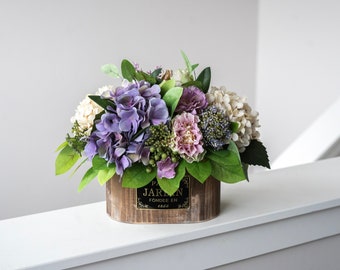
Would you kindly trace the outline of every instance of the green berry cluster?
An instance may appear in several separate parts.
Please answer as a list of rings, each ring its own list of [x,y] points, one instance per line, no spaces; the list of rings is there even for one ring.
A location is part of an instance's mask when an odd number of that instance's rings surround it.
[[[169,156],[173,162],[177,162],[180,156],[171,150],[170,146],[171,142],[171,133],[167,125],[163,124],[159,125],[151,126],[149,129],[150,134],[149,138],[145,142],[145,146],[148,146],[150,148],[149,165],[153,167],[156,166],[157,161],[164,160]],[[148,169],[151,170],[151,168]]]

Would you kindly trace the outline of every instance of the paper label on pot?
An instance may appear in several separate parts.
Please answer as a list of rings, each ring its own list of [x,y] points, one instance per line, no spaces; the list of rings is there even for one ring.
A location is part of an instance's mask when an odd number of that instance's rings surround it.
[[[190,204],[189,191],[189,184],[190,180],[189,176],[185,176],[180,183],[179,189],[171,196],[165,193],[159,186],[156,179],[152,180],[149,184],[141,188],[137,188],[137,208],[140,209],[184,209],[189,208]]]

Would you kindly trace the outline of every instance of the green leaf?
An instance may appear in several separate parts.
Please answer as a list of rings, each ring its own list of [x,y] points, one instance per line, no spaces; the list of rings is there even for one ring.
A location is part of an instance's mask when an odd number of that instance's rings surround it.
[[[240,125],[236,122],[230,122],[230,127],[232,132],[235,133],[238,131]]]
[[[205,93],[209,90],[211,78],[211,71],[210,67],[207,67],[201,72],[197,78],[197,81],[201,82],[202,86],[201,90]]]
[[[198,67],[199,64],[196,64],[192,65],[189,60],[186,54],[182,51],[181,50],[181,54],[185,62],[186,66],[187,69],[190,75],[191,75],[191,74],[194,70],[194,69]]]
[[[114,78],[120,78],[121,76],[117,67],[118,66],[116,66],[112,64],[106,64],[101,67],[101,71],[110,76]]]
[[[246,163],[250,165],[257,165],[265,167],[269,169],[270,169],[270,165],[268,155],[265,146],[260,141],[256,140],[252,140],[249,145],[241,155],[241,160],[245,163]]]
[[[73,165],[77,162],[80,157],[80,155],[78,152],[68,145],[66,145],[60,152],[57,157],[55,163],[55,172],[57,176],[66,172],[73,167]]]
[[[132,167],[127,168],[124,172],[122,178],[122,187],[129,188],[139,188],[144,186],[151,182],[156,176],[156,170],[154,170],[150,173],[146,172],[146,167],[141,163],[134,163]]]
[[[181,54],[183,58],[186,65],[187,69],[189,73],[190,75],[192,71],[192,65],[191,65],[189,60],[186,54],[181,50]]]
[[[198,64],[193,64],[191,67],[192,71],[193,71],[200,65]]]
[[[87,158],[83,160],[73,171],[70,176],[70,178],[74,175],[83,164],[87,161],[89,160]]]
[[[186,168],[189,174],[191,175],[199,181],[199,182],[204,183],[206,180],[211,174],[211,163],[209,159],[206,159],[206,160],[199,162],[186,163]]]
[[[176,84],[176,81],[173,79],[169,79],[171,80],[163,80],[159,86],[160,86],[161,90],[161,95],[163,96],[166,92],[172,88],[174,88]]]
[[[85,174],[82,179],[78,187],[78,192],[82,191],[86,185],[87,186],[97,175],[97,171],[92,168],[90,168]]]
[[[137,71],[134,77],[135,80],[139,81],[144,80],[144,75],[143,77],[142,73],[138,72]]]
[[[185,162],[183,159],[182,161],[178,166],[176,169],[176,176],[173,178],[172,179],[162,178],[161,179],[157,178],[158,183],[161,189],[170,196],[171,196],[178,190],[181,181],[185,175],[186,170],[185,169]]]
[[[111,166],[109,167],[105,167],[107,168],[98,171],[98,181],[100,185],[104,185],[106,182],[112,178],[116,171],[116,170],[115,166]]]
[[[88,97],[104,109],[107,109],[108,106],[110,106],[114,108],[116,107],[115,103],[111,100],[110,99],[102,98],[101,96],[95,95],[88,95]]]
[[[122,76],[126,79],[131,82],[135,77],[136,73],[135,67],[131,64],[128,60],[124,59],[121,64],[121,66]]]
[[[156,79],[150,75],[142,71],[138,71],[140,72],[137,72],[137,74],[141,74],[144,80],[148,82],[152,85],[156,83]]]
[[[195,86],[200,89],[202,89],[202,83],[199,81],[189,81],[189,82],[182,84],[183,89],[184,88],[190,86]]]
[[[183,92],[183,88],[181,87],[173,87],[167,91],[163,97],[163,99],[170,110],[170,116],[172,117],[175,110],[181,97]]]
[[[211,161],[212,170],[211,175],[215,178],[221,181],[229,183],[235,183],[246,179],[246,176],[243,170],[243,167],[240,158],[237,146],[233,141],[231,141],[227,150],[212,151],[205,156]]]
[[[59,145],[55,151],[56,152],[58,152],[64,148],[69,144],[67,143],[69,142],[65,141],[63,143]]]
[[[94,170],[103,170],[107,168],[107,162],[106,160],[102,158],[97,155],[95,155],[92,160],[92,166]]]

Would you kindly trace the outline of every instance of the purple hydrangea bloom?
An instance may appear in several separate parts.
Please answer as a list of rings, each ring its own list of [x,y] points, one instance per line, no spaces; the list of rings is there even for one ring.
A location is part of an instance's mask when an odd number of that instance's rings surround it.
[[[85,154],[91,160],[95,155],[99,155],[110,163],[115,163],[116,167],[116,173],[121,176],[125,169],[129,167],[135,162],[141,161],[145,163],[148,155],[147,151],[143,151],[143,145],[147,136],[145,132],[141,132],[138,136],[136,134],[151,125],[156,125],[166,123],[169,117],[169,113],[165,102],[161,99],[159,85],[150,86],[149,82],[141,81],[140,82],[124,83],[123,87],[119,87],[110,93],[110,98],[113,102],[115,106],[107,107],[106,111],[96,123],[96,130],[91,134],[85,147]]]
[[[207,107],[208,103],[205,94],[198,88],[194,86],[190,86],[188,87],[183,89],[183,93],[180,99],[176,109],[175,112],[180,113],[185,112],[189,112],[193,114],[197,114],[199,112],[198,111],[202,110]]]
[[[157,162],[157,177],[160,178],[165,178],[169,179],[174,178],[176,174],[175,170],[176,166],[177,168],[178,162],[174,163],[172,162],[170,157],[168,157],[165,159]]]

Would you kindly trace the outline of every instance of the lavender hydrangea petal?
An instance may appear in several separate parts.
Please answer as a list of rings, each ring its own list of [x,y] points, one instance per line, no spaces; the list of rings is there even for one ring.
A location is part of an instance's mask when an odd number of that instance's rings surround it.
[[[153,98],[151,99],[150,100],[150,106],[147,113],[149,121],[154,125],[157,125],[165,123],[168,120],[169,114],[165,101],[161,99],[157,98]]]
[[[84,152],[86,156],[89,160],[92,160],[94,156],[98,153],[98,148],[96,143],[95,138],[91,137],[88,140],[86,146],[85,144]]]
[[[116,160],[115,165],[116,163],[116,173],[119,175],[123,175],[124,170],[129,167],[130,167],[132,162],[131,161],[129,158],[124,155],[122,156]]]
[[[130,132],[130,130],[132,134],[135,134],[137,131],[140,120],[140,118],[137,112],[137,109],[133,107],[129,110],[125,110],[120,112],[120,115],[121,119],[119,123],[119,127],[120,131],[125,132]]]
[[[147,99],[153,98],[161,98],[160,92],[160,88],[158,84],[157,86],[156,84],[150,87],[148,85],[144,85],[146,86],[140,88],[139,91],[141,95],[142,96]]]

